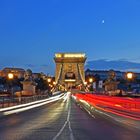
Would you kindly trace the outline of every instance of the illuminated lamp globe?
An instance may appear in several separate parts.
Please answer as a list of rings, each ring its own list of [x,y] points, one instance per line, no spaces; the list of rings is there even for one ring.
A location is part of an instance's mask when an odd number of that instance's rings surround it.
[[[87,85],[87,82],[84,82],[84,85]]]
[[[9,79],[13,79],[14,77],[15,76],[11,73],[9,73],[8,76]]]
[[[93,82],[93,78],[89,78],[89,82],[92,83]]]
[[[133,79],[133,73],[129,72],[128,74],[127,72],[127,78],[129,79]]]
[[[49,78],[47,80],[49,84],[51,82],[51,78]]]
[[[56,82],[53,82],[53,85],[56,85]]]

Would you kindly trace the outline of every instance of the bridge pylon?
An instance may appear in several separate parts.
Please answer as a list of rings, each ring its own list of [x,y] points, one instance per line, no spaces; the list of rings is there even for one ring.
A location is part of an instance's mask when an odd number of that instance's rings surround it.
[[[56,53],[54,59],[56,66],[55,79],[56,85],[60,87],[60,88],[64,88],[64,90],[67,90],[71,88],[75,88],[80,85],[82,86],[80,87],[84,89],[85,87],[84,82],[85,84],[85,76],[84,67],[86,59],[87,59],[85,54],[83,53]]]

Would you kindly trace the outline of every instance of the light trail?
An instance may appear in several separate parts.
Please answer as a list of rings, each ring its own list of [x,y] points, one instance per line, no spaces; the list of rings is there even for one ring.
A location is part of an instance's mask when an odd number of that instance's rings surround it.
[[[86,105],[90,104],[90,106],[96,107],[98,109],[106,112],[111,113],[115,115],[130,119],[132,119],[138,121],[140,120],[140,110],[136,109],[138,110],[131,110],[131,106],[129,108],[125,108],[124,106],[126,102],[127,103],[131,105],[132,103],[133,106],[132,107],[134,108],[138,107],[133,105],[137,104],[135,103],[140,104],[140,102],[137,102],[137,100],[134,100],[130,102],[130,100],[125,98],[121,99],[120,97],[110,97],[102,96],[102,95],[100,96],[88,94],[76,94],[71,97],[75,98],[75,100],[78,99],[78,100]]]
[[[8,115],[21,112],[32,109],[38,107],[42,106],[46,104],[54,102],[59,100],[64,99],[65,96],[67,96],[67,92],[66,94],[59,95],[54,97],[49,98],[49,99],[38,101],[35,102],[22,105],[15,106],[10,108],[11,109],[10,111],[8,107],[7,111],[6,109],[2,111],[6,111],[1,113],[3,113],[3,115]]]
[[[56,101],[57,101],[63,98],[64,97],[59,97],[59,98],[48,101],[38,104],[37,104],[23,108],[13,110],[7,111],[2,114],[7,115],[8,115],[21,112],[31,109],[41,106],[42,106],[49,103]]]
[[[47,101],[54,99],[56,99],[62,96],[63,95],[65,95],[63,94],[61,95],[59,95],[54,97],[50,97],[50,98],[37,101],[35,101],[33,102],[20,105],[9,107],[1,109],[0,108],[0,112],[6,111],[19,108],[24,107],[35,104]]]

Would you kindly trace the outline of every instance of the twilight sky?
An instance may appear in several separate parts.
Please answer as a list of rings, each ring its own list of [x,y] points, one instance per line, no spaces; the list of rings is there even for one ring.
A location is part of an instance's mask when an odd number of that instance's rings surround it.
[[[135,71],[140,71],[140,9],[140,0],[4,0],[0,2],[0,69],[6,66],[12,67],[16,67],[31,68],[34,72],[38,72],[42,71],[46,73],[54,74],[54,68],[53,57],[55,52],[85,52],[87,55],[89,63],[87,65],[91,64],[89,67],[97,69],[105,69],[114,68],[120,70],[126,70],[131,69]],[[125,61],[125,65],[121,64]],[[128,66],[127,63],[132,63]],[[116,63],[117,65],[113,64]]]

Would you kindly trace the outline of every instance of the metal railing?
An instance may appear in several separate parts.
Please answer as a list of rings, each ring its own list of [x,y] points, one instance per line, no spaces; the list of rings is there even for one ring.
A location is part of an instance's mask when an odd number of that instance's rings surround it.
[[[49,95],[47,94],[45,95],[36,95],[28,97],[20,97],[6,96],[0,96],[0,108],[10,107],[16,105],[23,104],[35,101],[44,99],[49,98]]]

